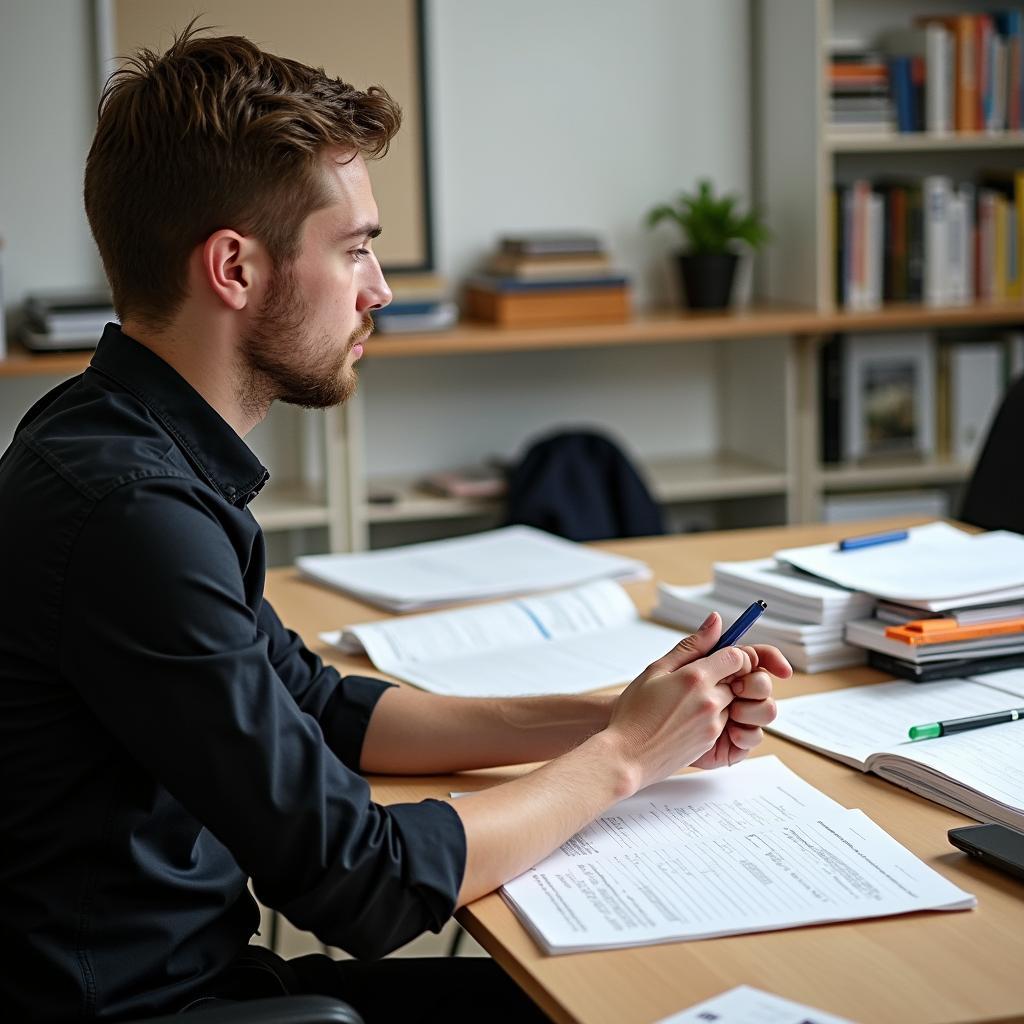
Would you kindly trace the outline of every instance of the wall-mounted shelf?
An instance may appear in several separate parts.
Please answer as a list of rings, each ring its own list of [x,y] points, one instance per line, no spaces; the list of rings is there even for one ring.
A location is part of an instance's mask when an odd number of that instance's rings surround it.
[[[1024,148],[1024,133],[1017,131],[997,132],[903,133],[830,135],[825,138],[825,148],[832,153],[888,153],[1011,150]]]

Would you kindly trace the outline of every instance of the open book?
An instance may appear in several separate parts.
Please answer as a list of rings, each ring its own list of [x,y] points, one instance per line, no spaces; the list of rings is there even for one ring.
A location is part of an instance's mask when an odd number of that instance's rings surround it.
[[[340,631],[320,634],[322,640],[349,653],[366,653],[378,669],[432,692],[463,696],[511,696],[584,692],[630,681],[650,663],[668,652],[680,639],[679,632],[641,620],[630,596],[615,582],[601,581],[573,589],[474,607],[428,613],[350,626]]]
[[[924,864],[858,810],[848,810],[801,779],[776,758],[762,755],[728,769],[692,773],[650,786],[618,804],[530,870],[503,886],[501,893],[546,953],[563,953],[704,938],[928,910],[953,910],[973,907],[976,900]]]
[[[971,680],[944,680],[921,685],[909,682],[889,682],[779,700],[778,716],[769,731],[880,777],[977,820],[1003,823],[1024,830],[1024,723],[1013,722],[927,740],[909,741],[910,726],[1014,708],[1024,704],[1024,680],[1021,673],[1000,673]]]

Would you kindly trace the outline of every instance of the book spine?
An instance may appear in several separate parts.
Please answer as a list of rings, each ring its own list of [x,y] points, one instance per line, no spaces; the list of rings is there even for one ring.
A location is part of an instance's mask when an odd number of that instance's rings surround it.
[[[911,58],[906,56],[899,56],[888,59],[888,72],[891,92],[896,110],[898,131],[902,133],[908,133],[915,130],[913,86],[911,68]]]
[[[946,27],[938,22],[926,25],[926,84],[925,88],[926,106],[925,124],[928,131],[935,132],[949,132],[952,128],[949,82],[951,71],[949,59],[952,45],[952,36]]]
[[[948,301],[949,229],[949,202],[951,191],[951,183],[948,177],[940,175],[930,175],[923,180],[924,220],[924,302],[930,305],[940,305]]]

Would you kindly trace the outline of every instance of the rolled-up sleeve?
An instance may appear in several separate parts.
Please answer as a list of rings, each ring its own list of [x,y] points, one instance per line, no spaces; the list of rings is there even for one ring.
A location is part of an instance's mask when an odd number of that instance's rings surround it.
[[[232,853],[262,899],[326,941],[362,956],[380,956],[427,929],[438,930],[453,911],[465,864],[465,835],[455,810],[441,801],[383,807],[372,802],[367,782],[354,771],[369,715],[386,684],[356,677],[341,679],[282,627],[273,610],[248,596],[238,567],[241,556],[218,520],[212,498],[190,480],[166,476],[121,486],[96,503],[75,544],[66,581],[60,637],[60,666],[100,722],[160,784]]]
[[[394,685],[375,678],[353,675],[342,677],[334,668],[324,665],[320,657],[310,651],[295,632],[285,627],[269,602],[263,599],[258,615],[258,628],[267,638],[269,658],[276,672],[300,708],[318,721],[327,743],[344,764],[358,772],[363,742],[372,712],[383,692]]]

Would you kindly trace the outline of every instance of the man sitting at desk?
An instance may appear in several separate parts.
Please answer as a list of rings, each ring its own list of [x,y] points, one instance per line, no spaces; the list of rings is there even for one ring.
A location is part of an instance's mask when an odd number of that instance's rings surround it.
[[[400,110],[383,90],[360,91],[305,66],[264,53],[243,38],[202,38],[187,30],[164,55],[143,52],[108,84],[86,170],[85,204],[123,326],[108,325],[87,371],[53,390],[28,411],[0,465],[0,562],[4,567],[0,644],[0,920],[0,1003],[9,1019],[117,1018],[173,1011],[215,999],[246,999],[292,991],[339,995],[372,1021],[469,1020],[486,998],[490,1020],[531,1020],[536,1012],[489,960],[339,962],[317,955],[288,962],[248,945],[259,919],[249,888],[300,927],[363,958],[381,957],[528,868],[615,802],[687,764],[714,769],[745,757],[774,715],[770,675],[787,676],[790,668],[774,648],[728,648],[704,658],[721,631],[717,615],[640,675],[621,696],[488,700],[445,698],[361,677],[340,678],[285,628],[263,596],[265,544],[249,508],[268,476],[243,439],[277,400],[320,409],[346,400],[377,309],[392,297],[370,245],[380,230],[365,160],[382,154],[399,126]],[[547,765],[477,796],[386,807],[373,804],[363,773],[428,773],[547,760]]]

